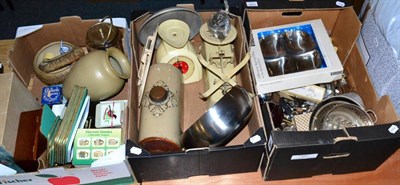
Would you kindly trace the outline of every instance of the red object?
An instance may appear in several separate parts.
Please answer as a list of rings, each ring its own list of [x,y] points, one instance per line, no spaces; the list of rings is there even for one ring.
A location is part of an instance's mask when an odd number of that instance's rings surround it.
[[[176,68],[177,68],[183,73],[181,74],[186,74],[186,73],[189,69],[189,65],[184,61],[178,61],[173,64]]]
[[[74,176],[63,176],[65,177],[60,177],[50,178],[49,177],[48,182],[54,185],[69,185],[80,184],[80,179]]]

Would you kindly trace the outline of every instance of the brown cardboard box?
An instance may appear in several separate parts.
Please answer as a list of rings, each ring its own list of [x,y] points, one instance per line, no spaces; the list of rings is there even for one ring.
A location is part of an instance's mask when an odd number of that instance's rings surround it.
[[[139,114],[139,109],[137,109],[137,87],[132,86],[132,100],[134,116],[132,116],[134,125],[131,130],[130,140],[127,144],[127,151],[128,161],[138,181],[149,181],[169,179],[186,178],[199,175],[216,175],[257,171],[262,152],[265,146],[263,134],[262,122],[257,97],[253,98],[254,102],[254,109],[250,120],[245,128],[226,146],[210,148],[197,148],[175,153],[161,154],[151,154],[143,149],[137,144],[138,140]],[[204,81],[184,85],[184,118],[182,132],[191,126],[207,109],[206,102],[199,98],[199,93],[205,92]],[[245,37],[241,18],[232,14],[232,25],[236,27],[238,35],[233,43],[235,51],[236,62],[241,61],[244,57],[247,51]],[[142,24],[152,15],[147,13],[131,22],[132,37],[132,46],[135,64],[139,65],[143,47],[139,42],[137,36]],[[252,80],[248,63],[240,72],[238,76],[238,83],[245,88],[248,92],[253,93]],[[203,23],[209,20],[215,12],[207,11],[203,12],[198,12],[202,18]],[[198,53],[202,40],[199,34],[191,40]],[[254,136],[259,136],[260,140],[253,143],[249,142],[249,139]],[[130,153],[131,149],[138,149],[142,151],[141,153]],[[134,78],[131,80],[135,81],[138,79]]]
[[[400,134],[397,129],[400,125],[392,104],[387,96],[378,99],[362,61],[357,47],[355,47],[355,42],[360,31],[361,25],[353,9],[349,7],[340,9],[281,9],[277,10],[267,9],[254,9],[250,8],[245,10],[245,25],[249,30],[254,29],[309,20],[318,19],[322,20],[332,40],[334,46],[338,47],[337,53],[344,67],[345,78],[347,82],[344,92],[357,92],[365,103],[365,107],[375,112],[378,118],[375,126],[367,127],[351,128],[344,130],[294,132],[285,132],[273,130],[271,117],[267,106],[264,110],[264,122],[268,140],[268,146],[261,165],[261,169],[265,180],[276,180],[306,177],[322,174],[338,174],[374,170],[399,148],[398,141]]]
[[[5,147],[5,149],[13,155],[15,151],[16,140],[19,126],[20,114],[23,112],[40,109],[40,104],[24,85],[18,78],[14,73],[5,73],[0,75],[0,82],[1,86],[0,97],[0,145]]]
[[[71,16],[69,17],[64,17],[60,18],[60,22],[41,25],[36,25],[34,29],[28,30],[33,26],[19,28],[18,30],[22,30],[27,33],[20,36],[19,31],[17,31],[17,37],[15,40],[14,45],[10,53],[10,65],[13,69],[13,70],[22,81],[25,86],[29,89],[32,94],[40,103],[42,90],[46,85],[37,78],[33,70],[33,63],[36,52],[49,43],[62,40],[77,46],[86,47],[86,32],[89,28],[91,26],[99,22],[101,20],[90,19],[92,20],[81,20],[81,18],[76,16]],[[130,79],[125,84],[123,89],[115,96],[110,99],[115,100],[128,100],[130,96],[129,90],[130,88]],[[129,29],[125,29],[120,28],[124,31],[123,42],[124,52],[130,60],[131,51],[129,42],[130,34]],[[118,23],[123,26],[127,27],[125,18]],[[125,116],[126,119],[129,119],[129,116]],[[134,73],[130,76],[134,76]]]
[[[80,17],[74,16],[60,18],[60,22],[23,27],[18,28],[14,45],[9,54],[10,64],[14,73],[3,74],[13,77],[13,79],[21,79],[13,95],[18,95],[23,92],[24,97],[17,99],[17,96],[11,96],[10,102],[14,102],[16,107],[21,109],[33,103],[24,99],[27,97],[32,97],[36,109],[40,109],[40,103],[42,89],[45,85],[34,74],[32,66],[36,52],[49,43],[62,40],[74,44],[75,46],[86,47],[86,32],[89,27],[99,22],[101,19],[82,20]],[[65,173],[75,177],[80,178],[80,183],[93,183],[106,181],[111,184],[116,183],[132,183],[132,177],[127,165],[123,162],[119,162],[111,165],[106,165],[98,167],[82,167],[71,169],[65,169]],[[118,22],[118,26],[121,25],[120,29],[123,31],[123,49],[128,58],[131,59],[130,39],[130,32],[127,26],[127,21],[123,18],[119,18],[117,21],[113,20],[114,25]],[[124,88],[115,96],[110,100],[128,100],[128,109],[132,106],[130,100],[130,90],[132,82],[129,78],[125,83]],[[37,178],[33,173],[25,173],[13,176],[9,176],[3,180],[26,178],[30,178],[36,184],[48,184],[47,178]],[[129,129],[129,124],[123,125],[123,137],[125,139]],[[46,174],[58,173],[50,168],[46,170]],[[129,123],[129,113],[125,117],[125,123]],[[14,116],[14,112],[8,113]],[[131,76],[136,76],[133,72]],[[19,119],[15,120],[17,124]],[[14,134],[16,135],[17,128]],[[4,83],[0,80],[1,84]]]
[[[36,52],[49,43],[63,40],[77,46],[86,47],[86,33],[89,28],[100,21],[95,19],[87,20],[81,20],[81,18],[76,16],[72,16],[68,17],[61,17],[60,22],[41,25],[22,27],[18,28],[14,45],[9,55],[10,60],[10,64],[14,71],[22,81],[39,101],[41,100],[42,87],[46,85],[36,77],[33,68],[33,63]],[[130,33],[128,29],[123,29],[123,42],[124,52],[130,59],[130,46],[128,42]],[[127,99],[128,92],[127,91],[127,84],[124,89],[115,99],[120,99],[122,98]],[[126,20],[124,19],[117,22],[126,27]]]

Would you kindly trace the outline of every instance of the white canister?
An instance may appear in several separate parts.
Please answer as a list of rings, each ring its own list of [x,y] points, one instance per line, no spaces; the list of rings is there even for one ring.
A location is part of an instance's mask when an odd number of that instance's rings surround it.
[[[179,139],[182,132],[180,127],[183,94],[182,88],[183,82],[182,74],[177,68],[170,64],[155,64],[150,67],[141,104],[141,110],[139,132],[139,145],[151,153],[155,153],[174,152],[181,151],[181,145]]]

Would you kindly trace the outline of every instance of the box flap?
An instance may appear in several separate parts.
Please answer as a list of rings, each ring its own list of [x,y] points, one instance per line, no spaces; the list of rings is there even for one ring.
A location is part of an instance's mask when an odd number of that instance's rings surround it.
[[[265,140],[263,130],[263,128],[259,128],[255,134],[247,141],[242,145],[238,145],[226,147],[206,148],[198,148],[187,150],[184,152],[154,155],[150,155],[136,144],[129,140],[126,141],[128,161],[131,166],[136,178],[139,182],[184,178],[201,175],[218,175],[236,173],[240,173],[257,171],[259,162],[262,157],[262,153],[265,149]],[[139,153],[135,154],[130,153],[132,148],[134,151],[140,151]]]
[[[17,173],[17,171],[2,164],[0,164],[0,176],[6,176],[13,175]]]
[[[322,0],[324,1],[318,0],[267,0],[257,1],[251,0],[247,0],[243,2],[245,3],[244,8],[250,8],[271,9],[308,9],[329,8],[341,8],[346,7],[353,6],[353,1],[351,0]]]
[[[352,49],[356,44],[355,43],[361,30],[361,24],[352,8],[346,8],[341,11],[340,12],[333,28],[331,34],[332,43],[338,47],[337,53],[343,64],[347,59]],[[339,30],[346,30],[345,32],[341,31]],[[340,46],[338,46],[338,43],[340,43]]]
[[[130,165],[135,176],[139,182],[148,181],[164,180],[171,179],[182,178],[186,178],[200,174],[199,159],[198,155],[202,152],[200,150],[195,152],[191,152],[189,156],[186,153],[182,152],[170,154],[159,155],[128,157],[133,155],[131,154],[127,154],[128,158],[127,159]],[[127,153],[132,147],[136,147],[137,145],[129,140],[126,141]]]
[[[268,164],[263,164],[267,167],[263,172],[266,180],[277,180],[306,177],[309,177],[322,174],[338,174],[374,170],[399,148],[400,144],[398,142],[400,135],[398,128],[400,125],[400,121],[395,123],[369,127],[349,128],[345,130],[318,131],[308,132],[292,132],[272,131],[268,143]]]
[[[259,166],[259,162],[262,157],[262,153],[265,149],[265,138],[263,128],[259,128],[254,135],[247,140],[243,145],[239,145],[228,147],[224,147],[210,148],[207,155],[199,155],[200,161],[200,175],[211,175],[209,176],[217,175],[248,172],[257,171]],[[237,167],[240,166],[240,168]]]
[[[30,26],[18,27],[17,29],[15,38],[19,38],[25,36],[38,30],[42,28],[44,26],[42,25],[34,25]]]
[[[267,168],[263,171],[265,180],[278,180],[313,176],[313,175],[330,173],[335,160],[327,160],[323,159],[323,156],[327,156],[334,153],[344,153],[346,147],[342,142],[335,144],[334,139],[338,137],[346,137],[346,134],[340,130],[334,131],[299,132],[292,132],[272,131],[268,141],[268,152],[269,164],[267,164]]]
[[[347,157],[340,158],[340,160],[336,160],[336,162],[332,169],[332,173],[335,174],[351,173],[354,172],[375,170],[400,147],[399,139],[400,137],[400,133],[398,129],[400,125],[400,121],[396,122],[372,127],[348,128],[347,130],[350,135],[358,138],[358,141],[349,145],[348,149],[349,156]]]

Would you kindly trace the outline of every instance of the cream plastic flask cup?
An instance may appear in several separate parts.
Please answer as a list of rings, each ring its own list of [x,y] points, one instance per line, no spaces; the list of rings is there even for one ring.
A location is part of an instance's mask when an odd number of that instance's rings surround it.
[[[183,83],[183,79],[182,74],[179,69],[170,64],[154,64],[150,67],[141,104],[139,135],[139,145],[146,150],[153,154],[171,152],[176,152],[181,151],[180,136],[182,132],[180,123],[181,117],[183,93],[182,89]]]

